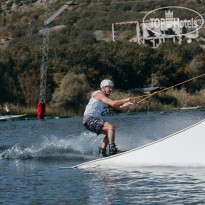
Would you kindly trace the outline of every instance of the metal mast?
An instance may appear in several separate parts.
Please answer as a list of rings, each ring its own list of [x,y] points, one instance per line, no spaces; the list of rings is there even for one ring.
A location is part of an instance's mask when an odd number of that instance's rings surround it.
[[[50,17],[49,0],[46,0],[45,5],[44,27],[43,36],[43,43],[42,56],[42,60],[40,74],[40,91],[38,107],[38,115],[37,115],[39,119],[44,119],[45,115],[45,110],[46,92],[47,72],[48,66],[48,60],[49,42],[49,26],[52,21],[65,10],[68,6],[72,5],[74,0],[70,0],[54,14]]]
[[[39,102],[45,102],[46,92],[46,87],[47,75],[48,61],[48,57],[49,35],[49,24],[47,24],[45,23],[49,16],[50,16],[49,1],[50,0],[46,0],[45,5],[44,24],[43,37],[43,41],[42,58],[41,66],[40,79],[40,91]]]

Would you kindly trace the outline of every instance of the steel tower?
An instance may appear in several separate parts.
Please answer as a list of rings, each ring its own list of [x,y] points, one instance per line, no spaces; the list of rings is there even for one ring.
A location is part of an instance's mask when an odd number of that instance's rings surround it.
[[[46,0],[45,3],[44,25],[43,35],[43,39],[42,58],[40,74],[40,91],[38,107],[38,115],[37,113],[38,119],[44,119],[45,115],[45,111],[46,93],[46,87],[47,77],[48,61],[49,43],[49,26],[52,21],[65,10],[68,6],[73,5],[73,0],[68,1],[65,5],[60,8],[56,13],[51,16],[50,17],[49,0]]]

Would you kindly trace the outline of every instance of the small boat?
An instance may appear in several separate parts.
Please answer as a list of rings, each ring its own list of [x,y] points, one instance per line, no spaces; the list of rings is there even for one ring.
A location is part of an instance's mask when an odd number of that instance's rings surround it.
[[[19,119],[26,116],[26,114],[21,114],[23,115],[10,115],[0,116],[0,120],[3,120],[1,121],[6,120]]]
[[[205,166],[205,119],[197,123],[173,134],[151,143],[138,148],[133,149],[119,154],[87,162],[74,166],[73,168],[87,169],[92,168],[136,168],[142,166],[183,166],[181,167],[188,166]]]

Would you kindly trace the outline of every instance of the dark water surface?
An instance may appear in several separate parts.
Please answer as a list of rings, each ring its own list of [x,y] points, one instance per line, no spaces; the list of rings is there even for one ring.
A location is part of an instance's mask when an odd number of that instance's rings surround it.
[[[119,170],[113,169],[80,170],[69,168],[74,165],[94,159],[98,158],[98,149],[103,138],[102,134],[96,138],[96,135],[88,132],[82,127],[82,118],[57,119],[52,119],[44,121],[31,120],[29,121],[22,121],[0,122],[0,204],[106,204],[205,204],[205,167],[143,167],[136,169],[123,169]],[[116,126],[116,143],[119,149],[130,149],[135,148],[159,139],[195,123],[205,118],[205,112],[201,111],[182,112],[141,113],[134,115],[107,116],[106,119]]]

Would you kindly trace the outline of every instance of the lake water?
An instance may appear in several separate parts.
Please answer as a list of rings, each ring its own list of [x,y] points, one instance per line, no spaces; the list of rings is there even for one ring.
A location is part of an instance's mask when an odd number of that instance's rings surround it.
[[[136,169],[111,169],[79,170],[65,167],[71,167],[77,164],[98,158],[98,149],[104,136],[97,136],[87,131],[82,127],[82,117],[77,118],[59,119],[52,119],[43,121],[33,120],[11,121],[0,122],[0,204],[90,204],[94,205],[99,204],[168,204],[205,204],[205,167],[140,167]],[[169,112],[147,113],[140,113],[133,115],[124,115],[108,116],[105,118],[116,126],[116,144],[120,150],[129,149],[138,147],[159,139],[195,123],[205,118],[205,112],[201,111],[188,111],[186,112]]]

